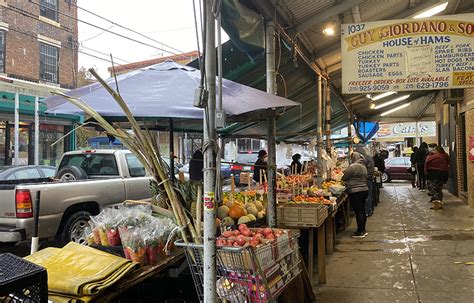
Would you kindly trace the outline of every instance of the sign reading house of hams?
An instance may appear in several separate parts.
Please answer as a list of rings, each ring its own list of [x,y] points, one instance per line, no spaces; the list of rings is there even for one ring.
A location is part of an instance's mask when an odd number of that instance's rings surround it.
[[[405,91],[447,89],[474,87],[474,13],[457,15],[434,17],[426,19],[410,19],[360,23],[354,24],[343,24],[341,30],[342,70],[342,89],[344,94],[365,93],[392,91]]]

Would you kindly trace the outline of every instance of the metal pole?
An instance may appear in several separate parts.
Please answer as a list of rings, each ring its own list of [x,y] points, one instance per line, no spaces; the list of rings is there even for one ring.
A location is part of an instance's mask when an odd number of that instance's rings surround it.
[[[325,106],[326,120],[326,133],[325,131],[326,139],[326,149],[329,155],[330,155],[331,149],[331,104],[330,96],[331,98],[330,84],[329,79],[327,79],[325,88],[326,94]]]
[[[276,135],[276,122],[274,117],[270,117],[268,120],[267,136],[268,150],[268,188],[267,219],[267,225],[270,227],[276,227],[276,141],[275,143]],[[276,95],[276,78],[275,55],[275,23],[272,21],[268,21],[266,27],[266,81],[267,93]]]
[[[170,167],[170,179],[172,183],[174,183],[175,177],[175,172],[174,174],[175,169],[174,164],[174,130],[173,119],[171,118],[169,118],[169,155],[170,161],[169,165]]]
[[[217,20],[218,25],[217,28],[217,33],[218,55],[218,98],[217,109],[218,111],[222,111],[222,77],[223,77],[222,64],[223,60],[222,59],[222,52],[221,31],[221,16],[220,7],[219,10]]]
[[[31,245],[30,254],[32,254],[38,251],[39,241],[38,232],[39,222],[40,202],[41,191],[37,191],[36,196],[34,207],[34,220],[33,233]]]
[[[351,111],[348,111],[348,140],[349,138],[348,145],[349,155],[348,159],[350,164],[350,156],[352,153],[352,148],[353,150],[352,144],[353,140],[352,136],[352,128],[353,120],[352,122],[353,115],[352,117]],[[350,108],[351,109],[352,109],[351,105]]]
[[[17,90],[15,93],[15,101],[14,122],[14,161],[13,165],[19,165],[19,122],[20,124],[19,117],[19,111],[20,113],[19,104],[19,93]]]
[[[37,92],[35,95],[35,112],[34,116],[35,116],[34,136],[34,163],[35,165],[39,165],[39,134],[40,130],[39,129],[40,125],[39,120],[39,97]]]
[[[204,51],[205,53],[205,67],[207,88],[209,92],[208,104],[204,116],[204,217],[204,267],[204,302],[208,303],[213,303],[217,301],[216,294],[216,245],[215,240],[216,224],[215,220],[216,216],[215,193],[216,175],[215,167],[216,163],[216,155],[215,151],[216,139],[215,121],[216,107],[216,66],[215,43],[215,22],[212,11],[213,0],[204,0],[204,9],[206,38]]]
[[[322,131],[322,121],[323,117],[322,112],[322,100],[323,96],[322,91],[322,76],[318,76],[317,89],[318,96],[317,99],[317,118],[316,116],[317,122],[316,126],[317,148],[317,160],[318,168],[317,181],[319,185],[322,183],[323,169],[322,152],[323,148]]]
[[[187,163],[188,155],[188,136],[187,131],[184,135],[184,163]]]

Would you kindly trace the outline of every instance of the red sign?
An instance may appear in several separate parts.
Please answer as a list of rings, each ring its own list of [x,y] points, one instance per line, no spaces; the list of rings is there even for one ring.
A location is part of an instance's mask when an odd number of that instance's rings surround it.
[[[470,136],[469,137],[469,145],[468,149],[469,161],[470,161],[474,162],[474,136],[472,135]]]

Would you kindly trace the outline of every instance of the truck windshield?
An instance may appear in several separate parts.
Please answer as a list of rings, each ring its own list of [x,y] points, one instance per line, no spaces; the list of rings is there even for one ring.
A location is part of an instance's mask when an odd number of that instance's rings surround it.
[[[100,154],[88,153],[86,154],[78,154],[68,155],[64,156],[59,166],[58,171],[67,166],[75,166],[81,168],[90,176],[98,175],[105,176],[115,176],[119,175],[115,158],[114,154]]]

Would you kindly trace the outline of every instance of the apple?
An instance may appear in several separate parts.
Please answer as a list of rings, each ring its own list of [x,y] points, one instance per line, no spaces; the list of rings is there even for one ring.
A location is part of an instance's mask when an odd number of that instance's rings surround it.
[[[273,234],[272,229],[267,227],[267,229],[266,227],[263,231],[263,235],[267,236],[269,234]]]
[[[247,236],[245,237],[250,237],[252,233],[251,232],[249,229],[245,229],[241,231],[242,235]]]
[[[234,236],[239,236],[240,235],[240,231],[238,230],[234,230],[233,233]]]
[[[227,240],[227,244],[225,245],[229,246],[233,246],[234,242],[233,240]]]
[[[251,238],[253,239],[248,243],[253,247],[257,247],[260,243],[259,239],[255,239]]]
[[[241,231],[249,228],[247,226],[246,224],[241,224],[238,226],[238,230]]]
[[[233,232],[229,230],[228,230],[224,232],[223,235],[225,238],[228,238],[232,236],[233,234]]]
[[[224,239],[218,238],[220,239],[217,239],[216,245],[219,247],[226,246],[227,242],[225,239]]]
[[[275,235],[274,237],[273,233],[270,233],[266,235],[265,238],[265,239],[274,240],[275,239]]]
[[[257,228],[256,231],[256,233],[262,234],[264,229],[262,228]]]
[[[239,244],[237,241],[233,243],[233,246],[236,247],[240,247],[243,245],[239,245]]]
[[[236,243],[240,246],[244,246],[247,242],[243,236],[242,237],[238,237],[235,243]]]

